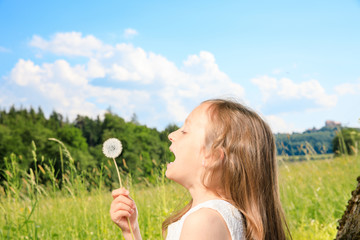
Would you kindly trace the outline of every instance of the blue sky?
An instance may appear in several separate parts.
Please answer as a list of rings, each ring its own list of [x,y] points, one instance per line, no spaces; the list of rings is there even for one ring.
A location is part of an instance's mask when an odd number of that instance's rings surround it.
[[[136,113],[140,122],[160,130],[170,123],[182,124],[187,114],[202,101],[209,98],[230,97],[239,100],[262,114],[272,127],[274,132],[297,132],[314,127],[321,128],[326,120],[336,120],[346,126],[359,127],[360,107],[360,1],[142,1],[104,1],[100,2],[78,1],[16,1],[0,0],[0,108],[7,109],[12,105],[29,108],[41,106],[48,116],[54,109],[73,120],[77,115],[102,116],[110,106],[112,111],[128,120]]]

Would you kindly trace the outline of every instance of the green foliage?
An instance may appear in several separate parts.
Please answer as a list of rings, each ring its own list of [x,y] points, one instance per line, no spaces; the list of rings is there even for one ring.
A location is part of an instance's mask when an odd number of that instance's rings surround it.
[[[82,135],[82,134],[81,130],[72,126],[68,125],[58,129],[57,134],[57,135],[63,142],[80,150],[85,151],[87,150],[88,146],[86,142],[86,140]]]
[[[18,163],[23,171],[27,171],[39,165],[44,169],[45,164],[50,165],[54,168],[55,176],[58,177],[62,173],[61,168],[58,146],[48,141],[49,138],[56,138],[60,139],[73,151],[79,165],[85,167],[92,167],[96,166],[94,157],[90,155],[86,141],[79,129],[70,124],[62,122],[63,118],[60,114],[53,112],[47,121],[40,107],[36,113],[32,108],[29,110],[23,109],[17,110],[12,106],[8,112],[0,110],[0,172],[5,169],[5,165],[3,159],[10,158],[12,152],[18,156]],[[33,155],[31,147],[33,140],[36,145],[36,151],[40,158],[46,159],[46,161],[36,163],[32,161]],[[4,176],[0,174],[0,185],[4,184]],[[45,181],[50,180],[47,178],[41,178],[40,181]]]
[[[121,140],[124,148],[122,155],[117,159],[119,167],[127,173],[131,173],[135,181],[139,181],[146,177],[150,181],[156,181],[150,176],[155,172],[159,172],[161,165],[174,159],[168,148],[169,142],[166,136],[172,131],[178,128],[176,125],[170,125],[162,132],[147,127],[138,123],[136,115],[133,115],[131,122],[127,122],[122,118],[110,112],[105,115],[102,121],[98,116],[95,120],[85,116],[78,115],[74,123],[66,122],[61,114],[53,111],[47,120],[44,116],[43,112],[40,107],[37,112],[33,109],[28,110],[24,109],[17,110],[12,106],[8,112],[4,111],[0,111],[0,159],[9,158],[12,152],[19,156],[19,164],[24,171],[28,171],[35,163],[31,161],[32,157],[30,146],[33,140],[36,144],[38,156],[43,156],[46,160],[43,164],[52,165],[57,179],[64,173],[61,166],[60,151],[57,145],[48,141],[49,138],[56,138],[63,142],[73,155],[76,162],[73,164],[78,165],[79,169],[86,170],[95,168],[100,169],[107,161],[106,157],[102,154],[102,144],[106,139],[114,137]],[[5,168],[4,162],[0,160],[0,171]],[[0,174],[0,186],[5,178]],[[49,178],[41,178],[40,181],[49,181]]]
[[[345,154],[356,155],[359,153],[360,147],[360,129],[354,128],[342,128],[340,131],[339,130],[333,140],[333,150],[336,155]]]
[[[101,143],[102,123],[99,117],[98,116],[96,120],[93,120],[86,116],[80,116],[78,115],[75,121],[74,126],[82,131],[83,136],[85,137],[89,146],[95,146]]]
[[[318,130],[317,129],[305,131],[304,133],[282,134],[275,134],[277,151],[277,155],[286,155],[291,156],[295,155],[318,154],[324,154],[333,153],[332,141],[336,134],[336,128],[324,127]]]

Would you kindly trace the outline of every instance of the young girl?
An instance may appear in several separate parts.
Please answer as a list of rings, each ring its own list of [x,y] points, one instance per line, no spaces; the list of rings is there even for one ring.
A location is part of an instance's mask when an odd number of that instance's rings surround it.
[[[163,232],[167,234],[166,239],[171,240],[232,239],[281,240],[287,238],[287,227],[279,198],[279,194],[277,178],[277,167],[274,137],[268,125],[255,112],[240,104],[232,101],[216,99],[206,101],[192,111],[181,128],[169,135],[171,143],[170,149],[175,156],[175,161],[167,165],[166,176],[185,187],[190,192],[192,199],[183,209],[167,218],[163,223]],[[112,192],[113,200],[110,211],[112,220],[122,229],[125,239],[132,239],[127,219],[129,218],[136,239],[141,239],[140,231],[137,219],[137,212],[135,202],[130,198],[128,190],[118,189]]]

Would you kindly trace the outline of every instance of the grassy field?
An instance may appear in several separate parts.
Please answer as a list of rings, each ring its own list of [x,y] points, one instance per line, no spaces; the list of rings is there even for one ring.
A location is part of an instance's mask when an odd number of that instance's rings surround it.
[[[359,157],[344,157],[340,158],[332,158],[328,160],[297,162],[289,164],[284,164],[280,167],[281,172],[279,180],[280,182],[281,198],[291,230],[294,239],[334,239],[336,235],[336,231],[337,222],[341,217],[345,209],[347,202],[351,196],[351,191],[355,189],[357,183],[356,179],[360,174],[360,161]]]
[[[9,183],[4,189],[0,188],[0,239],[121,239],[121,231],[111,221],[109,215],[109,209],[111,201],[111,192],[103,187],[102,174],[96,174],[92,183],[83,181],[84,174],[70,169],[65,177],[65,183],[60,191],[55,181],[47,186],[37,185],[38,177],[42,174],[51,176],[51,166],[47,169],[35,169],[24,177],[19,177],[20,173],[16,169],[16,163],[11,163],[7,173]],[[349,157],[331,158],[324,160],[293,162],[280,161],[280,184],[281,198],[289,224],[293,239],[335,239],[337,222],[342,215],[351,192],[356,187],[356,177],[360,175],[360,157]],[[124,179],[139,209],[139,222],[143,239],[161,239],[161,224],[164,219],[171,211],[184,205],[188,198],[186,191],[181,187],[173,183],[169,183],[162,174],[156,184],[142,184],[132,185],[129,178]],[[91,184],[96,186],[91,191],[87,190]],[[5,196],[5,191],[11,192]]]

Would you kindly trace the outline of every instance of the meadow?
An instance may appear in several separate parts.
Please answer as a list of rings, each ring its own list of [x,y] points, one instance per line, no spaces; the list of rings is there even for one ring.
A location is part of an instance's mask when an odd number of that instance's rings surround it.
[[[33,150],[34,167],[28,172],[22,172],[17,164],[18,156],[12,155],[6,162],[7,170],[3,173],[6,177],[6,184],[0,188],[0,239],[122,239],[121,230],[112,223],[109,214],[109,208],[112,200],[110,188],[118,188],[118,183],[114,181],[112,187],[105,187],[105,182],[118,177],[113,176],[111,161],[99,169],[94,169],[90,172],[81,171],[75,167],[75,163],[70,154],[65,148],[61,157],[63,166],[66,170],[60,181],[55,179],[54,169],[50,164],[40,168],[38,162],[42,161]],[[333,157],[329,154],[326,159],[308,160],[297,162],[286,161],[286,157],[279,158],[279,178],[281,198],[293,239],[334,239],[337,231],[336,226],[344,211],[352,190],[356,187],[356,179],[360,174],[360,158],[356,156]],[[137,204],[139,212],[139,222],[143,239],[161,239],[161,224],[165,217],[178,208],[182,207],[190,198],[184,188],[167,180],[164,175],[165,168],[159,166],[159,171],[154,171],[156,182],[150,183],[145,178],[142,182],[134,184],[130,174],[122,174],[123,181]],[[48,179],[46,186],[39,183],[39,179]]]

